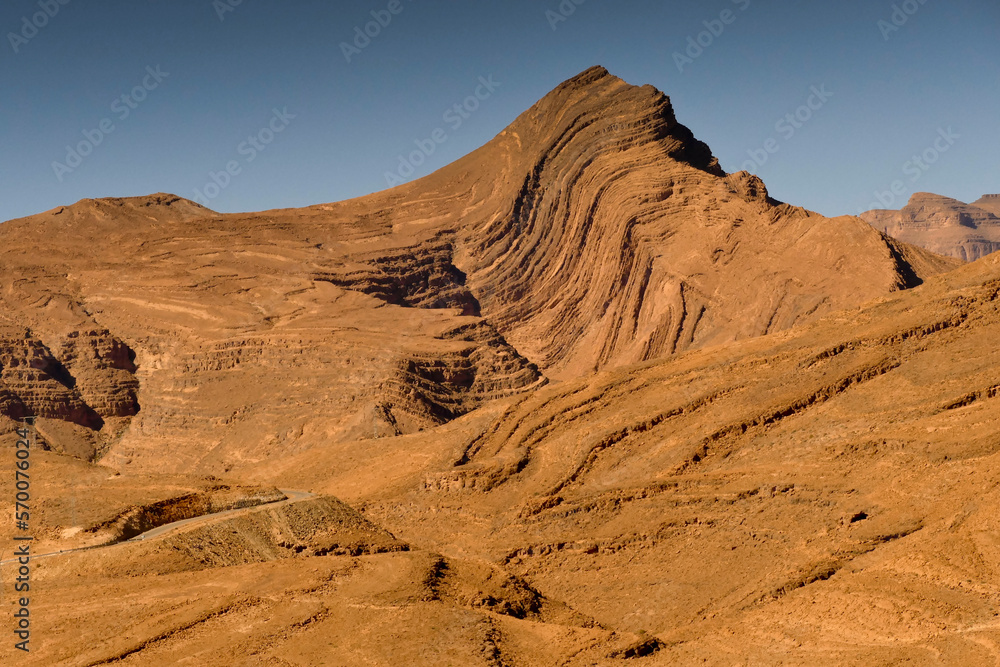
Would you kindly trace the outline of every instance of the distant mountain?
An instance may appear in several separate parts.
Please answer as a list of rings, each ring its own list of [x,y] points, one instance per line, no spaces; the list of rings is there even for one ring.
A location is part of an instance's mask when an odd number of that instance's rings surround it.
[[[916,193],[911,198],[907,206],[900,210],[871,210],[860,216],[877,229],[901,241],[919,246],[934,252],[968,261],[973,261],[1000,249],[1000,195],[987,195],[970,205],[954,199],[929,193]]]
[[[992,194],[990,195],[985,195],[978,200],[972,203],[972,205],[990,212],[999,217],[1000,217],[1000,194]]]

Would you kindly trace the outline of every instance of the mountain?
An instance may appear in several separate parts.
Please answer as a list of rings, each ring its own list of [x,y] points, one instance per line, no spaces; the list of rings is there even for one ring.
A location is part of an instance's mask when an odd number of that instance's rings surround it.
[[[972,203],[972,205],[990,212],[996,216],[1000,217],[1000,194],[993,194],[991,195],[985,195],[978,200]]]
[[[11,394],[0,415],[41,415],[52,446],[120,466],[217,473],[324,443],[413,433],[454,419],[496,399],[532,390],[550,380],[562,380],[693,349],[772,333],[918,284],[956,263],[886,237],[855,217],[828,218],[770,199],[762,181],[746,173],[725,175],[708,148],[676,120],[668,97],[650,86],[634,87],[596,67],[559,86],[481,149],[429,176],[382,193],[340,203],[251,214],[218,214],[172,195],[89,200],[0,225],[0,306],[16,340],[29,341],[55,370],[3,381]],[[120,351],[121,359],[96,355],[104,374],[80,376],[61,350],[81,336]],[[24,357],[21,342],[3,345],[11,359]]]
[[[667,96],[592,68],[556,88],[485,146],[425,178],[358,199],[297,209],[222,215],[173,195],[86,200],[0,225],[0,445],[15,449],[16,425],[37,416],[37,441],[31,450],[32,554],[32,597],[33,664],[403,664],[428,665],[891,664],[895,661],[984,664],[1000,645],[994,479],[1000,431],[995,413],[1000,265],[995,255],[968,265],[897,240],[855,217],[828,218],[773,199],[756,176],[724,173],[708,147],[677,121]],[[13,500],[17,481],[0,475],[0,495]],[[12,545],[17,525],[0,523],[0,540]]]
[[[987,195],[970,205],[951,198],[929,193],[915,193],[905,207],[899,211],[885,210],[871,210],[859,216],[877,229],[898,240],[925,248],[934,252],[968,261],[973,261],[1000,249],[1000,195]]]

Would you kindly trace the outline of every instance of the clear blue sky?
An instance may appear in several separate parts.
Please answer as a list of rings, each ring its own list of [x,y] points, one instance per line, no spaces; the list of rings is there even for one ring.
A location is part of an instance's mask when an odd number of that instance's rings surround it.
[[[576,10],[562,22],[559,1],[451,2],[428,0],[283,0],[5,0],[0,11],[0,220],[24,216],[87,197],[140,195],[164,190],[192,198],[232,161],[235,173],[225,188],[209,188],[211,208],[228,212],[308,205],[354,197],[386,188],[386,173],[440,127],[446,138],[414,173],[420,177],[482,145],[560,82],[597,63],[634,85],[651,83],[671,96],[679,119],[710,145],[727,171],[739,171],[753,152],[768,159],[754,168],[777,198],[830,215],[858,212],[900,180],[899,206],[913,191],[931,191],[965,200],[1000,191],[1000,4],[995,0],[851,0],[795,3],[752,0],[563,1]],[[459,125],[443,113],[476,92],[480,76],[501,84]],[[392,20],[348,62],[342,48],[372,19],[372,10]],[[707,46],[679,68],[675,56],[713,27],[699,38]],[[75,166],[66,146],[101,142]],[[928,150],[937,161],[920,168],[906,162]],[[833,93],[825,102],[810,97],[813,87]],[[776,123],[797,110],[806,123]],[[959,137],[937,142],[940,131],[948,129]],[[275,109],[295,116],[275,119]],[[818,110],[800,110],[810,100]]]

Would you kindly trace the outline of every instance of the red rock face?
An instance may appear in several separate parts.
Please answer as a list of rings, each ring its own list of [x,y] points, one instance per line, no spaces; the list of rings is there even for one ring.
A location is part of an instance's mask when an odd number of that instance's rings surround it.
[[[912,196],[907,206],[898,211],[886,210],[872,210],[860,216],[881,231],[899,240],[966,261],[974,261],[984,256],[1000,250],[1000,195],[987,195],[971,205],[943,196],[926,193],[917,193]]]

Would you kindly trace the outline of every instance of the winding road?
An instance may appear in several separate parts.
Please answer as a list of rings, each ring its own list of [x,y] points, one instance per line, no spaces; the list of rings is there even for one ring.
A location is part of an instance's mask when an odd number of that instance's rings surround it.
[[[289,504],[315,497],[314,493],[299,490],[279,489],[286,498],[250,507],[237,508],[190,518],[173,522],[157,527],[126,540],[109,544],[70,549],[36,555],[30,554],[30,560],[53,557],[77,552],[108,548],[132,542],[144,541],[157,538],[184,526],[212,521],[232,514],[255,511],[265,507],[269,508],[285,504]],[[0,565],[19,562],[18,558],[0,560]]]

